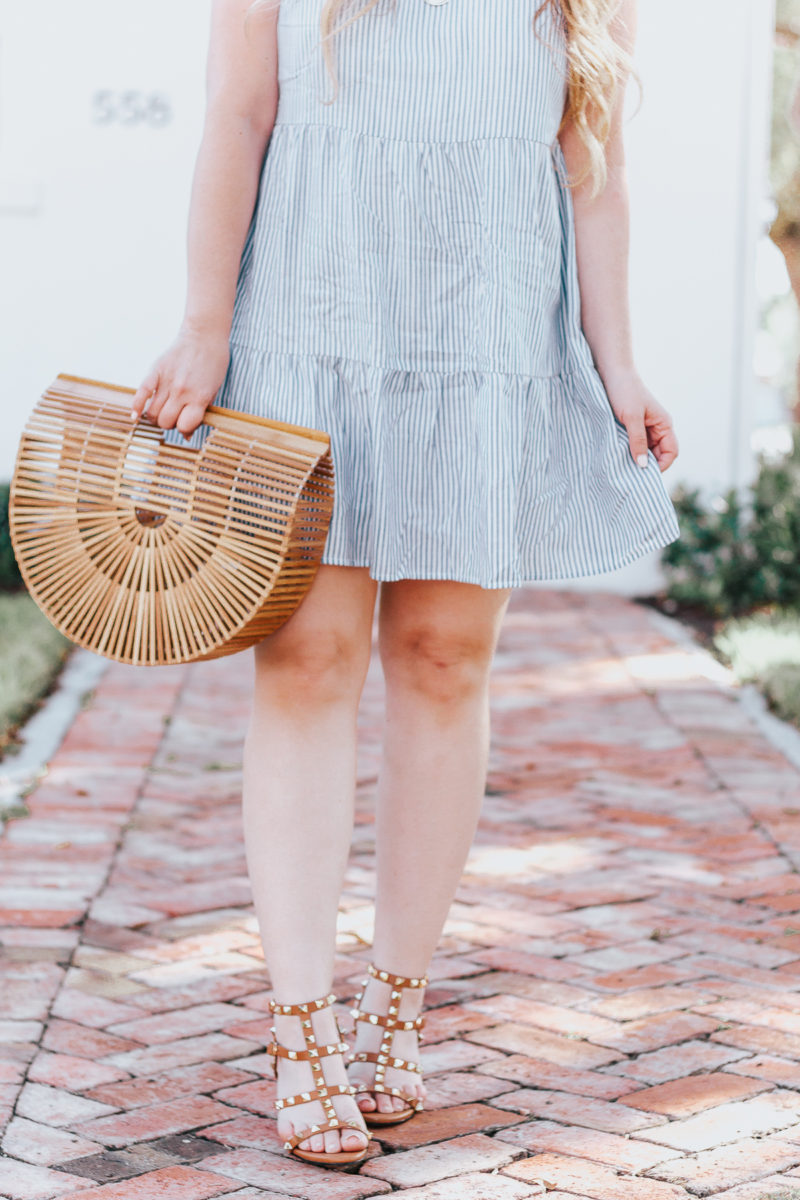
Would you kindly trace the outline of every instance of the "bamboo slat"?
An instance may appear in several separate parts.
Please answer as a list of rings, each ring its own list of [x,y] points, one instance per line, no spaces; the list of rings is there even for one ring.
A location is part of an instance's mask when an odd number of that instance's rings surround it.
[[[42,611],[71,641],[116,661],[140,665],[172,664],[219,657],[250,647],[286,622],[304,597],[319,566],[333,508],[334,478],[328,434],[210,406],[204,421],[211,429],[201,449],[164,444],[163,431],[145,415],[136,423],[129,417],[133,389],[62,374],[45,392],[32,413],[21,439],[11,488],[9,514],[12,543],[26,585]]]

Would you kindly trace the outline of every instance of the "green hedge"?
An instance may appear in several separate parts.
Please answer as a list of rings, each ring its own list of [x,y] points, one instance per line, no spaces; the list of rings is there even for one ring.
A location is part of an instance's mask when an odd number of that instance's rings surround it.
[[[10,488],[8,484],[0,484],[0,590],[16,590],[22,586],[22,578],[17,565],[10,537],[8,517],[9,492]]]
[[[800,429],[794,431],[792,451],[777,462],[761,457],[757,477],[744,496],[733,488],[709,506],[701,500],[699,489],[678,489],[673,497],[681,528],[681,537],[662,552],[668,598],[679,605],[700,608],[718,618],[743,614],[769,607],[800,611]]]

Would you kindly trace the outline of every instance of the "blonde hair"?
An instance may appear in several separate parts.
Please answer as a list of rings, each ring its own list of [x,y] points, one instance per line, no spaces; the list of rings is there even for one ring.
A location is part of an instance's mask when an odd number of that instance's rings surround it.
[[[613,114],[624,80],[631,68],[630,57],[611,32],[621,0],[541,0],[533,15],[532,28],[548,9],[563,23],[567,45],[567,100],[561,126],[572,123],[586,151],[586,165],[577,177],[569,181],[573,188],[591,176],[593,184],[592,194],[597,195],[605,186],[607,179],[606,147],[611,130]],[[356,20],[375,8],[381,0],[365,0],[361,7],[349,12],[357,0],[324,0],[320,21],[321,44],[324,61],[334,86],[333,98],[323,103],[332,103],[338,95],[339,85],[334,63],[333,38]],[[255,0],[250,9],[276,5],[276,0]]]

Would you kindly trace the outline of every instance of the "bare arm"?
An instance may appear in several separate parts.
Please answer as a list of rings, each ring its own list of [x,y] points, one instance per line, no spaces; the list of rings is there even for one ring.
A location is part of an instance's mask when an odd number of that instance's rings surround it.
[[[608,181],[603,193],[592,199],[590,178],[573,189],[577,258],[583,330],[613,409],[628,431],[632,456],[646,467],[648,446],[653,452],[663,472],[675,459],[679,450],[669,414],[652,397],[637,373],[633,356],[628,281],[629,251],[629,211],[623,135],[624,85],[619,92],[607,148]],[[613,29],[616,40],[630,53],[634,45],[637,0],[621,0]],[[586,151],[573,126],[568,123],[559,137],[570,175],[580,175],[586,161]]]
[[[255,11],[244,25],[250,0],[213,0],[207,75],[207,104],[205,124],[194,175],[188,232],[187,296],[184,317],[176,340],[156,362],[142,382],[132,403],[135,416],[141,415],[149,396],[148,412],[162,428],[176,427],[187,436],[199,424],[222,383],[229,360],[228,343],[241,255],[255,204],[262,163],[277,109],[277,7]]]

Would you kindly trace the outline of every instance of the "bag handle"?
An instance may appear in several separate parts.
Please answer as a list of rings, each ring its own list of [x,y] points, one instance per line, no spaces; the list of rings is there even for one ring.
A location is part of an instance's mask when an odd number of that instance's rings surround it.
[[[240,437],[261,439],[283,450],[307,452],[312,447],[320,457],[330,449],[330,436],[325,432],[305,427],[272,420],[218,406],[210,405],[206,411],[203,422],[214,429]],[[113,392],[126,397],[135,395],[135,389],[67,374],[59,374],[49,391],[58,392],[68,397],[74,395],[82,399],[111,400]]]

